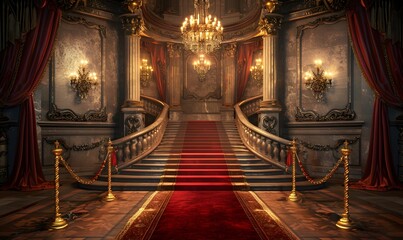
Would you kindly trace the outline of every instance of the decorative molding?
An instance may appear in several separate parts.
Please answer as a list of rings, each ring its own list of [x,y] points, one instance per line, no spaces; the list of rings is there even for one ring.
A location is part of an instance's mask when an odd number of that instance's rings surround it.
[[[94,29],[98,30],[103,38],[106,38],[106,27],[102,25],[97,24],[90,22],[89,23],[86,19],[69,15],[63,15],[62,18],[63,21],[70,24],[81,24],[87,27],[87,28]]]
[[[83,25],[88,28],[98,30],[101,38],[101,58],[99,61],[101,65],[101,72],[99,81],[100,85],[101,97],[101,105],[97,111],[93,109],[81,114],[76,113],[70,109],[59,109],[55,101],[55,83],[56,59],[54,51],[49,66],[50,77],[49,82],[49,109],[46,115],[48,120],[55,121],[62,121],[85,122],[89,121],[102,122],[107,122],[107,116],[106,109],[104,101],[104,87],[105,65],[105,49],[106,27],[102,25],[97,24],[90,22],[83,18],[67,15],[63,15],[62,20],[69,24],[79,24]]]
[[[57,109],[59,108],[55,105],[57,104],[52,103],[50,107],[50,109],[47,113],[47,119],[53,121],[64,121],[85,122],[90,121],[99,122],[103,122],[107,121],[107,119],[106,108],[104,107],[98,110],[90,110],[83,114],[77,114],[73,111],[70,109]]]
[[[302,88],[303,84],[302,61],[302,38],[304,35],[304,31],[308,29],[314,29],[321,25],[328,25],[335,24],[342,21],[346,20],[345,14],[340,14],[327,17],[319,18],[311,22],[301,25],[297,26],[296,42],[297,58],[297,88],[298,90],[297,95],[297,99],[298,103],[296,108],[295,121],[346,121],[354,120],[356,115],[352,107],[352,99],[351,78],[352,74],[351,71],[350,60],[352,56],[351,50],[347,50],[347,54],[346,58],[349,59],[347,66],[348,70],[347,75],[347,96],[345,108],[340,109],[338,108],[331,109],[330,111],[323,115],[320,114],[313,110],[305,109],[302,105]],[[349,48],[348,43],[348,38],[347,36],[346,41],[347,48]]]
[[[351,103],[350,103],[343,109],[333,109],[329,111],[329,112],[322,116],[315,112],[316,111],[309,110],[305,111],[303,110],[299,107],[296,108],[296,111],[295,120],[300,122],[305,121],[350,121],[355,119],[356,113],[351,108]]]
[[[219,87],[218,87],[212,92],[210,92],[204,96],[199,96],[197,93],[191,92],[187,89],[184,89],[184,93],[183,98],[186,100],[207,100],[212,98],[215,99],[221,99],[221,92]]]

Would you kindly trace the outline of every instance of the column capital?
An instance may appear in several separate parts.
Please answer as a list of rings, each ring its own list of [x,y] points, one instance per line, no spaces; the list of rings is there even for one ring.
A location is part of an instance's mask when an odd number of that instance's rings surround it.
[[[262,17],[259,22],[260,31],[265,35],[276,35],[279,30],[280,30],[283,18],[284,17],[280,14],[272,13],[267,13],[267,12],[263,14]]]
[[[144,23],[141,14],[137,13],[127,13],[129,14],[124,14],[120,16],[123,27],[124,30],[127,35],[135,35],[140,36],[140,33],[143,29]]]
[[[181,53],[183,49],[183,44],[176,43],[172,43],[168,42],[167,45],[167,50],[170,58],[176,57],[180,57]]]
[[[236,52],[237,44],[235,43],[229,43],[224,45],[224,52],[225,56],[230,57],[234,57]]]

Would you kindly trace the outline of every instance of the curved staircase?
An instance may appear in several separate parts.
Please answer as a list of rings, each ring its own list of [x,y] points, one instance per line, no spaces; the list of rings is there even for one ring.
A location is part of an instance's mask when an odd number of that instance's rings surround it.
[[[279,168],[254,156],[243,144],[240,138],[234,122],[209,122],[214,124],[197,125],[192,128],[188,128],[189,122],[169,122],[160,145],[149,155],[140,161],[112,175],[112,190],[145,190],[149,191],[162,190],[184,190],[195,189],[199,190],[208,189],[222,190],[229,186],[223,183],[230,180],[233,190],[250,190],[254,191],[263,190],[291,190],[292,175]],[[91,185],[79,184],[81,188],[107,190],[107,175],[101,175],[95,183]],[[303,175],[297,175],[297,190],[304,190],[321,188],[325,185],[313,185],[307,182]]]

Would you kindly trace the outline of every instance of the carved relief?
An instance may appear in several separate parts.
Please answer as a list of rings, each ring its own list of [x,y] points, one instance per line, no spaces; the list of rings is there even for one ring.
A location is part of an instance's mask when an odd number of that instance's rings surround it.
[[[260,122],[261,120],[262,126],[262,128],[266,131],[273,134],[277,134],[276,133],[275,127],[277,126],[277,119],[273,116],[266,116],[268,115],[261,117]]]
[[[130,134],[138,131],[143,128],[144,128],[144,123],[143,119],[141,115],[130,115],[132,116],[128,116],[125,120],[125,126],[127,130],[127,134]]]
[[[167,46],[167,50],[170,58],[179,57],[181,56],[181,53],[183,49],[183,45],[181,44],[173,43],[169,43],[168,41]]]
[[[121,16],[121,20],[123,27],[124,30],[127,35],[137,35],[139,36],[141,31],[143,30],[144,23],[142,17],[141,19],[141,15],[135,14],[125,14]]]
[[[299,107],[297,107],[295,118],[296,121],[337,121],[354,120],[356,115],[354,111],[354,110],[351,109],[351,104],[349,104],[343,109],[333,109],[331,110],[326,114],[322,116],[312,110],[304,111]]]
[[[91,110],[83,114],[78,114],[73,111],[70,109],[58,109],[56,105],[52,104],[50,109],[47,113],[47,119],[53,121],[63,121],[84,122],[90,121],[99,122],[103,122],[107,121],[107,119],[106,108],[104,107],[99,110]]]
[[[224,45],[224,55],[227,57],[232,57],[232,59],[235,55],[237,47],[237,44],[235,43],[229,43]]]

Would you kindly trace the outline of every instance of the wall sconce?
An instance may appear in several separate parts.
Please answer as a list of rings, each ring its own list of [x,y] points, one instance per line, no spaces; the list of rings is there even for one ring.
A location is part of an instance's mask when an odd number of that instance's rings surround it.
[[[204,54],[200,54],[199,57],[200,58],[196,61],[194,61],[193,66],[194,70],[197,72],[199,80],[200,81],[202,82],[205,81],[207,73],[210,69],[211,65],[211,62],[208,60],[206,60]]]
[[[69,77],[70,79],[70,84],[73,89],[81,100],[87,98],[90,89],[95,89],[96,85],[98,85],[96,73],[94,72],[89,72],[87,68],[88,61],[86,60],[80,60],[80,65],[77,71],[77,73],[71,73]]]
[[[258,58],[260,59],[256,59],[255,64],[254,66],[251,66],[250,70],[252,79],[255,81],[257,86],[260,87],[262,86],[263,80],[263,68],[262,59]]]
[[[142,59],[142,63],[140,67],[140,82],[143,87],[145,87],[149,86],[149,82],[150,82],[153,70],[152,66],[149,66],[148,64],[148,60],[146,59]]]
[[[315,65],[315,72],[314,70],[308,71],[305,73],[305,85],[307,89],[311,89],[314,95],[316,100],[319,102],[323,101],[326,90],[331,87],[332,83],[331,74],[325,71],[322,67],[322,61],[320,60],[316,60],[314,61]]]

